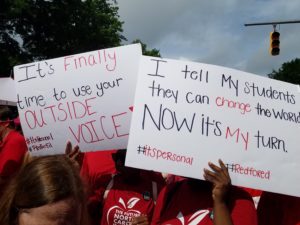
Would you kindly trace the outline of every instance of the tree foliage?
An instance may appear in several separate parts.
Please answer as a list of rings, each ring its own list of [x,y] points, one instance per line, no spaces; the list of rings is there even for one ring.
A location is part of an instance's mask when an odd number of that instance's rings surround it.
[[[42,59],[53,58],[72,54],[121,45],[121,41],[126,39],[122,35],[122,23],[119,19],[117,4],[104,0],[1,0],[0,7],[0,75],[8,75],[11,69],[14,65]]]
[[[143,55],[158,57],[161,57],[160,51],[157,49],[156,48],[152,49],[147,49],[147,45],[140,40],[138,39],[135,40],[131,43],[140,43],[142,47],[142,51]]]
[[[272,73],[268,74],[268,77],[278,80],[300,85],[300,59],[298,58],[295,59],[290,61],[291,62],[286,62],[282,64],[281,69],[280,67],[277,71],[273,70]]]

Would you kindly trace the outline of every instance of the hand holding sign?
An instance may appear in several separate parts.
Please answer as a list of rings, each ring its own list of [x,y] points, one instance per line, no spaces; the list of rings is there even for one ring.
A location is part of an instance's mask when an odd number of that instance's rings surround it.
[[[205,180],[209,181],[213,184],[212,197],[215,203],[226,203],[226,200],[227,196],[231,183],[230,174],[229,176],[228,170],[224,163],[220,159],[219,162],[220,167],[219,167],[214,164],[210,162],[208,164],[212,171],[208,170],[209,169],[204,169],[204,175]]]
[[[74,164],[74,166],[78,168],[80,170],[82,166],[84,155],[85,154],[81,152],[78,145],[76,145],[73,149],[72,144],[70,141],[68,141],[66,146],[65,153],[70,159]]]

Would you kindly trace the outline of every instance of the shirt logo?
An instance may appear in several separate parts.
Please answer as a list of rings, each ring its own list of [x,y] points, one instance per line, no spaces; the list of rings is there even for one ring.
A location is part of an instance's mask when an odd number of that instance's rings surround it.
[[[135,197],[129,199],[127,203],[120,197],[118,203],[120,204],[113,206],[108,210],[106,220],[107,218],[107,224],[112,225],[127,225],[131,224],[132,218],[135,217],[140,216],[141,214],[141,212],[133,209],[136,204],[140,201],[140,199]]]
[[[185,218],[184,215],[180,212],[179,212],[176,218],[179,220],[182,225],[197,225],[208,215],[210,211],[208,210],[198,210],[191,216],[187,220],[187,215]],[[170,225],[169,223],[168,225]]]

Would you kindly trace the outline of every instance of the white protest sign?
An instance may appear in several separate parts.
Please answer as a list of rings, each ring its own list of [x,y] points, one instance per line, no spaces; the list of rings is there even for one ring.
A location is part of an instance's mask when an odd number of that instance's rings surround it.
[[[86,151],[121,148],[126,148],[128,140],[129,128],[131,117],[139,60],[142,53],[140,44],[126,46],[95,51],[16,66],[14,70],[17,93],[17,102],[22,126],[28,146],[33,155],[45,155],[63,153],[68,139],[74,144],[78,144],[82,151]]]
[[[300,94],[297,86],[229,68],[205,64],[147,57],[142,56],[139,71],[132,123],[131,124],[126,162],[127,166],[153,170],[195,178],[203,179],[203,168],[208,168],[208,161],[218,164],[218,159],[222,159],[229,169],[233,184],[292,195],[300,196],[300,127]]]
[[[0,78],[0,104],[3,105],[16,105],[16,92],[14,80],[12,78],[8,77],[9,78]]]

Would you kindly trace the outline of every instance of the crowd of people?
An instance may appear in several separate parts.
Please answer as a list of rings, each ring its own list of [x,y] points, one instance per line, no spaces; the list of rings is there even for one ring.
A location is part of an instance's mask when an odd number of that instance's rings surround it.
[[[6,106],[0,106],[0,225],[120,225],[156,225],[160,224],[185,225],[300,225],[300,198],[267,192],[262,192],[257,210],[250,194],[254,190],[233,186],[227,168],[220,159],[217,166],[209,161],[207,167],[203,172],[204,181],[151,171],[146,171],[125,166],[126,149],[82,153],[78,147],[69,142],[66,145],[65,154],[52,156],[32,157],[27,149],[25,140],[21,132],[16,130],[14,116],[10,108]]]

